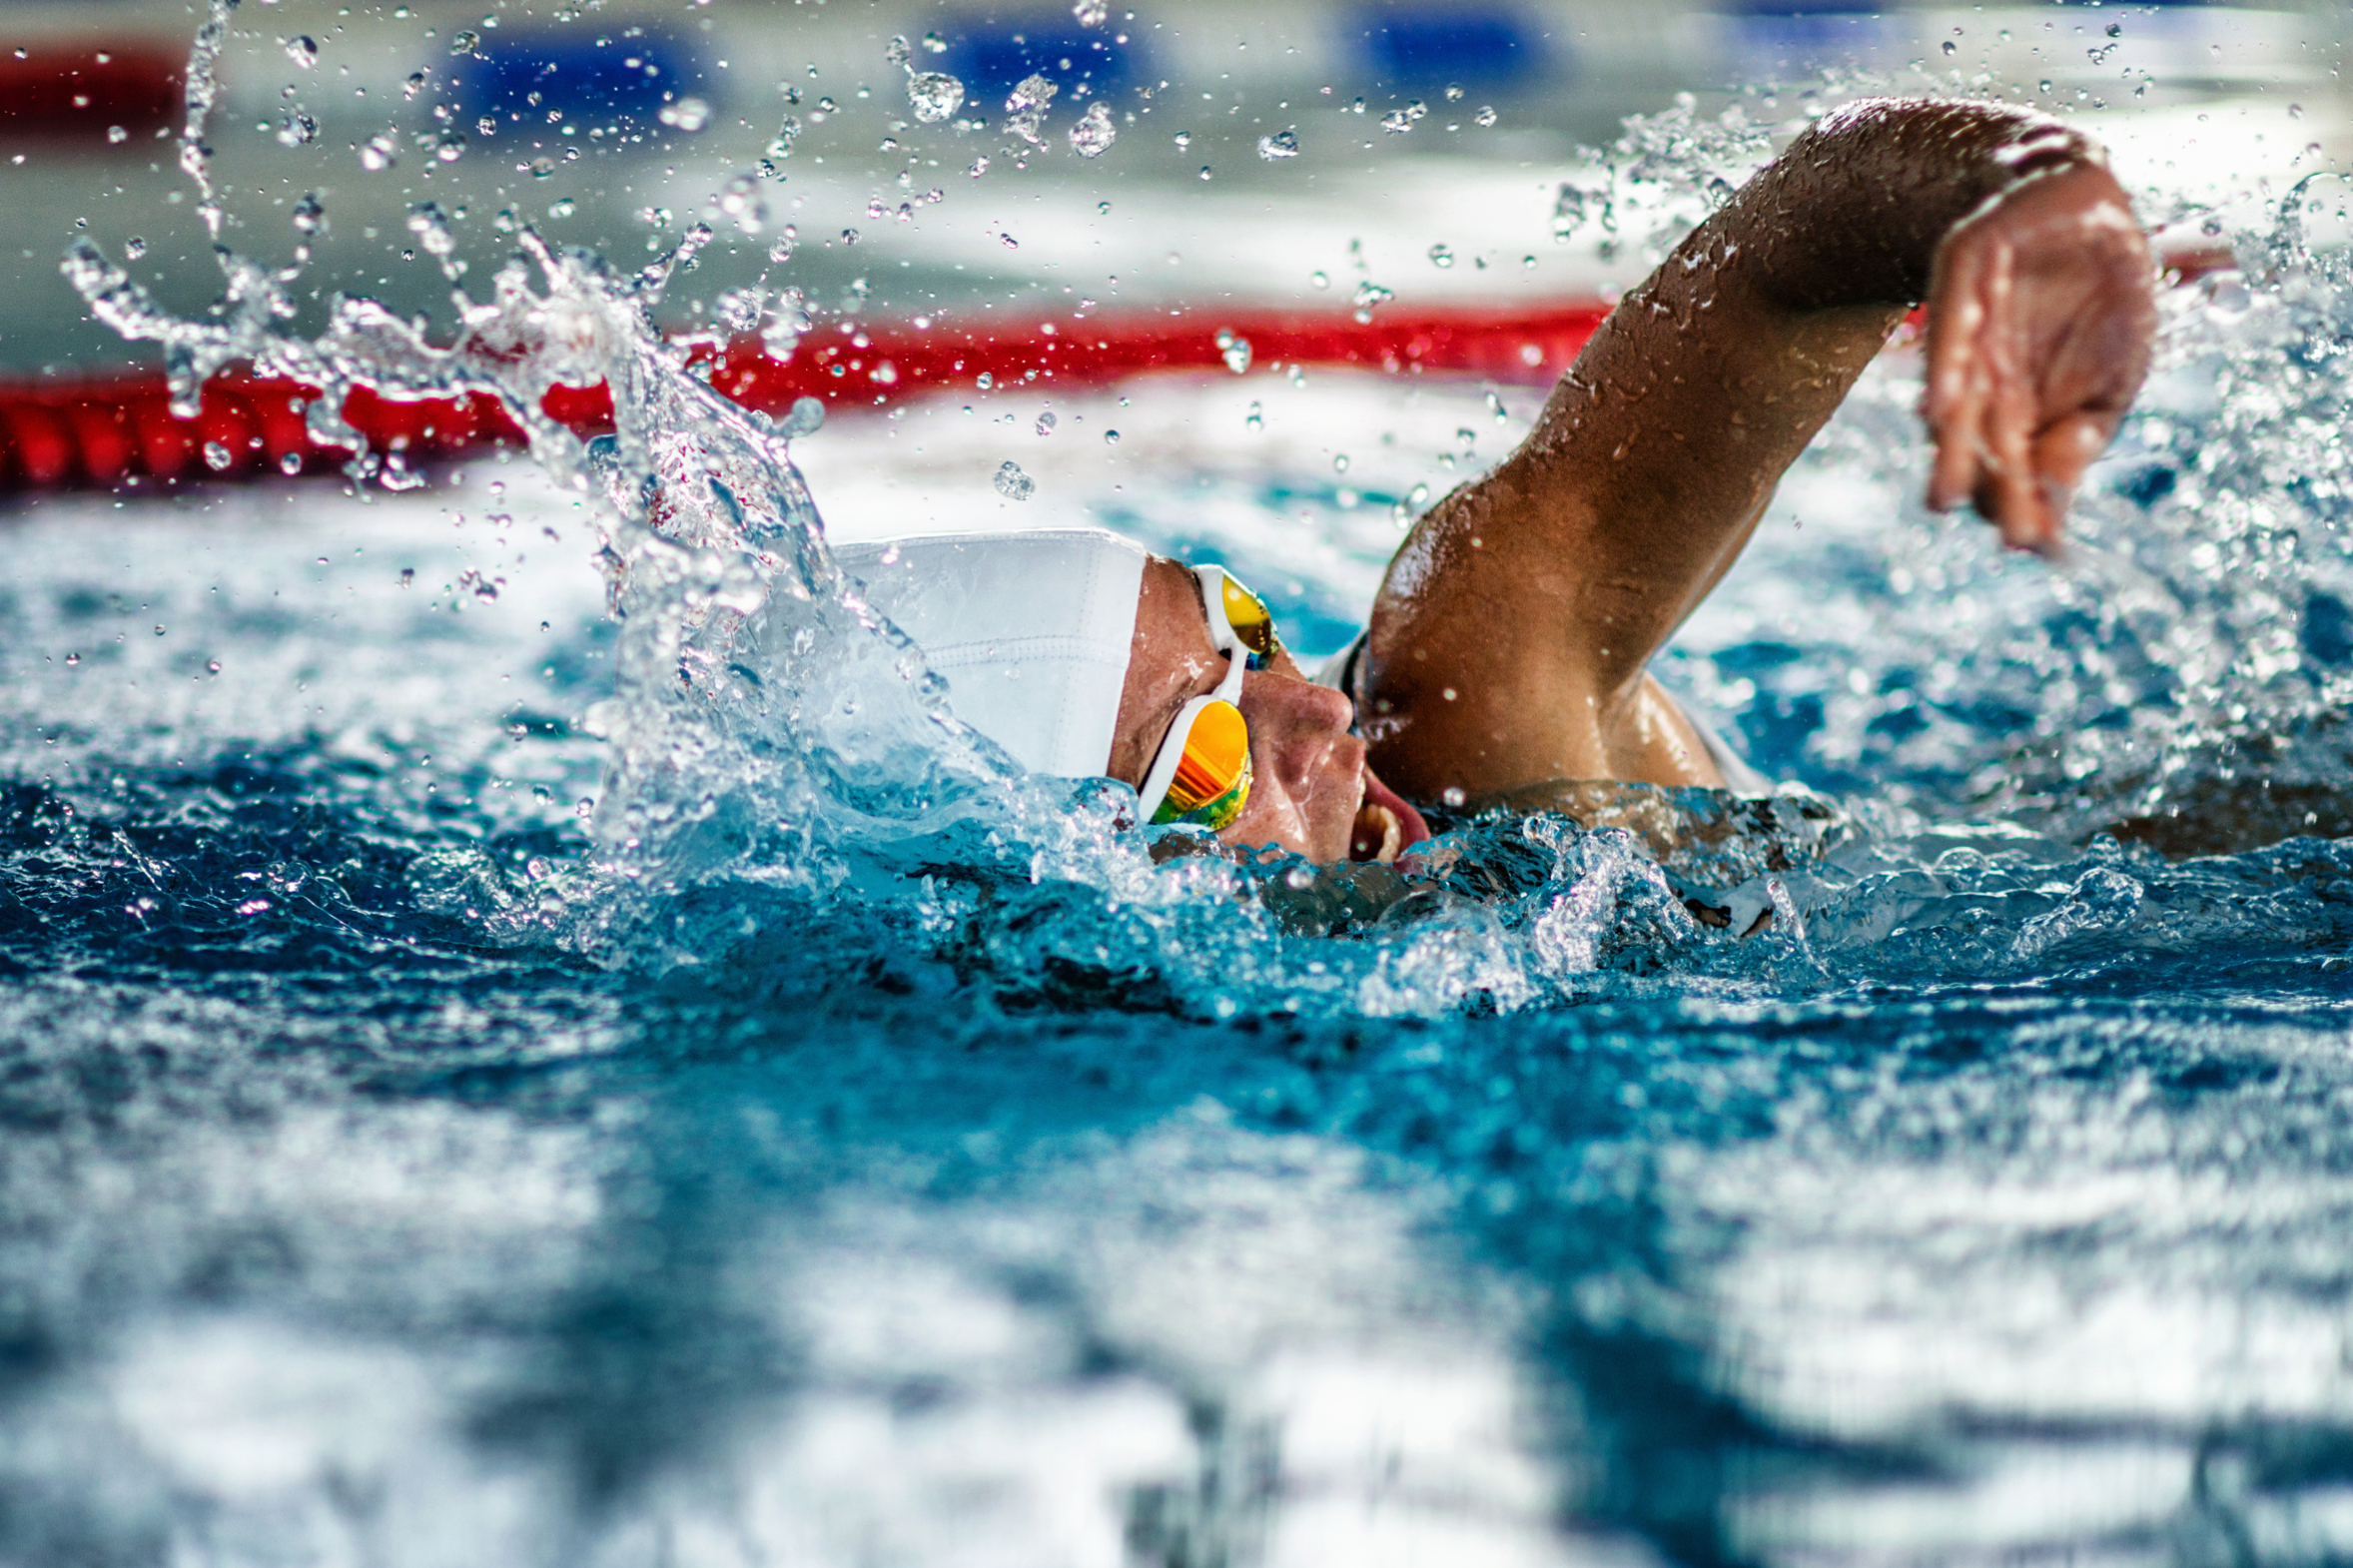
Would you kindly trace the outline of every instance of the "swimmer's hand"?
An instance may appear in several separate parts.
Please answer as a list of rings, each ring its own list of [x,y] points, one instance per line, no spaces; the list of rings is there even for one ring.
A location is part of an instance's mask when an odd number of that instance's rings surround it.
[[[1922,410],[1937,447],[1927,500],[1941,512],[1969,499],[2011,548],[2055,553],[2069,501],[2082,472],[2109,442],[2146,373],[2155,325],[2154,265],[2123,190],[2103,166],[2081,161],[2013,186],[1954,228],[1938,249],[1929,295],[1928,380]]]

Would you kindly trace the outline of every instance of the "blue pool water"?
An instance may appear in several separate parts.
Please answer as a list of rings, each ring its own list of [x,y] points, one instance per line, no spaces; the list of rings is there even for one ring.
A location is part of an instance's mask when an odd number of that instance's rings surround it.
[[[609,280],[551,273],[511,320],[538,366],[592,337],[631,386],[617,449],[486,460],[397,494],[308,483],[25,504],[0,536],[0,1561],[15,1563],[714,1564],[2328,1562],[2353,1554],[2352,803],[2340,711],[2353,683],[2343,417],[2353,297],[2340,264],[2273,228],[2242,236],[2250,271],[2171,298],[2161,373],[2082,502],[2067,563],[1999,559],[1982,529],[1920,514],[1915,368],[1892,356],[1793,475],[1751,554],[1661,665],[1792,789],[1768,804],[1630,794],[1561,815],[1466,821],[1406,872],[1151,859],[1113,790],[1024,779],[941,715],[942,694],[830,574],[821,537],[1095,519],[1238,569],[1309,643],[1342,638],[1413,504],[1505,450],[1533,407],[1527,392],[1309,373],[941,400],[792,436],[726,418],[616,313]],[[1691,918],[1688,892],[1756,900],[1779,917],[1747,942]],[[1021,504],[988,485],[1006,459],[1039,480]]]

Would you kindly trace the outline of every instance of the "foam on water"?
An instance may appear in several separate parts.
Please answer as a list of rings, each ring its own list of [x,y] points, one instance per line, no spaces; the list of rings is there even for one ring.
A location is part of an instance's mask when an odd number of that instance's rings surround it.
[[[339,435],[344,392],[498,396],[525,423],[537,468],[483,461],[438,487],[358,451],[350,497],[290,484],[136,507],[50,501],[0,539],[14,669],[0,733],[0,1561],[1223,1563],[1865,1560],[2087,1549],[2125,1559],[2323,1560],[2353,1548],[2338,1512],[2353,1434],[2341,1252],[2353,853],[2339,714],[2353,661],[2340,435],[2353,286],[2295,214],[2241,242],[2251,270],[2172,297],[2160,376],[2086,490],[2067,567],[1998,559],[1981,529],[1921,514],[1913,371],[1884,365],[1796,472],[1746,561],[1661,664],[1796,788],[1763,802],[1600,790],[1585,813],[1469,820],[1404,869],[1152,858],[1124,788],[1027,779],[953,718],[954,695],[834,569],[814,493],[843,537],[993,517],[1112,522],[1156,547],[1230,561],[1308,647],[1347,635],[1408,512],[1516,439],[1534,397],[1476,387],[1256,373],[1084,397],[919,404],[898,420],[770,422],[718,398],[646,317],[700,239],[638,275],[531,236],[444,338],[355,300],[313,338],[287,328],[288,275],[224,252],[229,309],[181,321],[92,249],[67,264],[94,311],[164,348],[181,396],[237,357],[320,387],[313,428]],[[1560,211],[1648,244],[1761,146],[1684,108],[1636,127]],[[535,413],[550,385],[611,385],[616,432],[586,443]],[[1686,902],[1775,914],[1745,942]]]

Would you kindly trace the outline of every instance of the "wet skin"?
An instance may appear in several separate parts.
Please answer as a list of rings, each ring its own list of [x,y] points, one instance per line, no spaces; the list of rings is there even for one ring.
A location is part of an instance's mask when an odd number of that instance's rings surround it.
[[[1248,728],[1254,782],[1242,815],[1218,836],[1227,844],[1248,848],[1272,846],[1321,862],[1377,858],[1391,818],[1398,828],[1389,854],[1428,835],[1416,815],[1367,772],[1364,743],[1350,732],[1354,706],[1345,695],[1308,681],[1285,650],[1264,669],[1246,673],[1238,705]],[[1111,775],[1140,786],[1183,703],[1214,691],[1227,672],[1227,661],[1213,641],[1198,580],[1183,564],[1156,555],[1145,568],[1131,658],[1110,760]]]
[[[1523,445],[1489,474],[1454,491],[1419,522],[1393,560],[1373,611],[1360,696],[1373,763],[1412,799],[1477,798],[1563,779],[1721,787],[1720,773],[1644,667],[1737,559],[1786,469],[1825,422],[1913,304],[1930,304],[1929,384],[1923,411],[1938,448],[1929,500],[1941,509],[1971,499],[2011,547],[2053,551],[2071,488],[2114,431],[2144,376],[2154,324],[2154,267],[2125,197],[2095,146],[2055,121],[2003,106],[1913,100],[1853,104],[1812,127],[1619,304],[1564,377]]]
[[[1645,666],[1738,558],[1779,482],[1913,305],[1929,304],[1928,384],[1922,410],[1937,448],[1928,498],[1940,510],[1970,500],[2010,547],[2055,552],[2072,487],[2115,430],[2145,375],[2155,322],[2153,262],[2125,197],[2096,146],[2055,120],[1996,104],[1882,99],[1848,106],[1809,128],[1615,308],[1559,384],[1523,445],[1488,474],[1455,490],[1421,519],[1393,559],[1374,607],[1356,693],[1312,687],[1286,658],[1243,685],[1256,780],[1246,813],[1220,837],[1337,861],[1381,827],[1365,796],[1394,801],[1365,760],[1413,800],[1472,801],[1568,780],[1724,787],[1703,743]],[[1146,574],[1110,772],[1140,782],[1181,702],[1213,689],[1224,672],[1192,577],[1175,562],[1156,559]],[[1362,742],[1346,733],[1360,703]]]

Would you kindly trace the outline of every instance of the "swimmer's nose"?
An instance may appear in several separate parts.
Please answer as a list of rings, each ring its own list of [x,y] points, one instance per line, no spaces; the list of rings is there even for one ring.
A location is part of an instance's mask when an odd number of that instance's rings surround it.
[[[1247,677],[1240,704],[1251,734],[1258,765],[1272,769],[1287,787],[1296,787],[1324,765],[1336,740],[1346,735],[1353,718],[1353,705],[1343,693],[1284,675],[1261,673]]]

